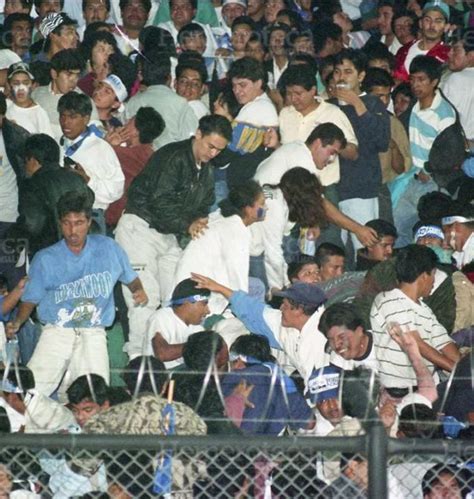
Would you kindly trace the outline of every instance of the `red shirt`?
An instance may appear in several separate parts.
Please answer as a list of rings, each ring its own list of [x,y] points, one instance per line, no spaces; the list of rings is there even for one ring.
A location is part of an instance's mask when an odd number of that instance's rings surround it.
[[[121,215],[126,206],[128,189],[134,179],[144,168],[154,151],[150,144],[142,144],[130,147],[112,146],[120,162],[121,167],[125,177],[124,189],[124,193],[120,199],[110,204],[106,212],[106,221],[108,225],[115,226],[118,222]]]

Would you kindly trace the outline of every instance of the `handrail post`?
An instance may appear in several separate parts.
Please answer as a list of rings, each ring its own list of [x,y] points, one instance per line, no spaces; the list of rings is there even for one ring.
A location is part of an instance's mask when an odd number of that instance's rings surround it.
[[[388,460],[388,440],[384,426],[381,422],[377,422],[370,426],[368,433],[368,476],[369,482],[368,486],[370,499],[387,499],[388,495],[387,490]]]

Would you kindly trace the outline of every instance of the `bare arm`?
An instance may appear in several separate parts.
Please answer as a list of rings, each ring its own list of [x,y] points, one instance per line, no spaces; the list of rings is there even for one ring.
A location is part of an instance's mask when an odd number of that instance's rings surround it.
[[[389,146],[391,153],[391,167],[394,172],[398,174],[404,173],[405,169],[405,162],[404,158],[399,149],[396,143],[392,139]]]
[[[152,339],[152,344],[153,350],[155,357],[164,362],[171,361],[181,358],[184,344],[169,344],[158,331]]]
[[[423,357],[434,364],[436,366],[442,369],[450,372],[453,368],[455,366],[456,362],[444,354],[443,349],[441,352],[437,350],[432,347],[418,336],[417,341],[420,352]]]
[[[142,284],[140,279],[138,277],[131,282],[127,286],[132,294],[135,305],[146,305],[148,302],[148,298]]]
[[[333,223],[339,227],[354,233],[360,242],[366,247],[376,244],[378,240],[375,231],[369,227],[363,226],[344,214],[333,204],[328,199],[323,199],[323,203],[326,215],[329,221]]]
[[[22,302],[19,306],[17,317],[12,321],[8,322],[6,326],[6,334],[8,338],[13,338],[24,322],[28,319],[35,308],[36,304],[28,302]]]
[[[225,298],[230,299],[230,298],[234,292],[232,289],[228,288],[205,276],[195,273],[191,273],[191,277],[198,285],[197,287],[200,289],[207,289],[211,291],[211,292],[215,292],[223,295]]]
[[[24,290],[24,288],[27,278],[22,278],[19,282],[15,288],[6,296],[4,298],[2,306],[2,315],[6,315],[14,309],[20,300]]]
[[[346,147],[340,151],[339,155],[345,159],[351,160],[353,161],[357,160],[359,156],[358,151],[358,146],[355,146],[357,145],[351,143],[347,143]]]

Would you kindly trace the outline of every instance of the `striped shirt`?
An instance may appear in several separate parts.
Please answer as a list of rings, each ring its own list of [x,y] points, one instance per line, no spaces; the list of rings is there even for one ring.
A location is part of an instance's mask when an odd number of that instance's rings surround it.
[[[374,344],[379,365],[379,372],[382,385],[391,388],[404,388],[417,385],[416,376],[408,357],[390,336],[387,330],[390,323],[398,323],[403,330],[417,330],[421,338],[428,344],[438,351],[451,342],[447,332],[443,326],[439,323],[432,310],[424,302],[417,303],[412,300],[399,289],[394,289],[390,291],[379,293],[376,297],[371,309],[370,318]],[[430,371],[434,373],[435,368],[433,364],[426,360],[425,361]],[[435,381],[439,381],[436,374]]]
[[[414,166],[421,169],[424,167],[424,163],[429,160],[429,153],[436,137],[446,128],[455,123],[456,117],[454,108],[443,98],[437,89],[431,107],[421,110],[419,101],[414,106],[410,116],[409,129],[410,147]]]

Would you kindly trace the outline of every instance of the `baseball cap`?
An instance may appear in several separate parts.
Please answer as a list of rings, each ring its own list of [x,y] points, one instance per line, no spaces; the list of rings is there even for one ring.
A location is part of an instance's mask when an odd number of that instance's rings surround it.
[[[435,238],[437,239],[444,240],[444,234],[440,226],[430,224],[426,224],[419,227],[414,237],[416,243],[420,238],[425,237]]]
[[[406,395],[397,406],[396,409],[399,416],[404,408],[410,405],[416,404],[425,405],[430,408],[432,408],[432,404],[430,400],[424,396],[415,392],[413,392]]]
[[[295,302],[295,303],[316,308],[326,302],[327,298],[323,291],[319,286],[312,284],[301,282],[296,282],[288,288],[284,290],[274,292],[273,294],[290,300]]]
[[[314,369],[308,381],[308,394],[311,401],[314,404],[331,399],[338,398],[341,373],[341,368],[329,365],[318,369]]]
[[[35,78],[33,74],[30,71],[28,64],[27,64],[23,62],[18,62],[13,64],[8,68],[7,77],[8,81],[9,80],[16,74],[22,72],[27,74],[30,79],[34,80]]]
[[[78,23],[76,21],[69,17],[66,13],[62,12],[57,13],[53,12],[46,15],[40,23],[39,30],[45,39],[51,34],[54,30],[63,25],[75,25]]]
[[[193,303],[201,301],[209,301],[210,291],[206,289],[201,289],[197,287],[198,285],[196,282],[189,278],[180,282],[175,288],[172,295],[169,305],[174,306],[181,305],[185,303]]]
[[[232,4],[236,4],[241,6],[245,8],[247,8],[247,1],[245,0],[224,0],[222,4],[222,7],[224,7],[227,5]]]
[[[425,5],[423,9],[423,14],[424,14],[429,11],[433,10],[437,10],[439,12],[443,14],[446,19],[446,21],[449,21],[450,13],[449,7],[446,3],[441,0],[435,0],[427,3]]]

